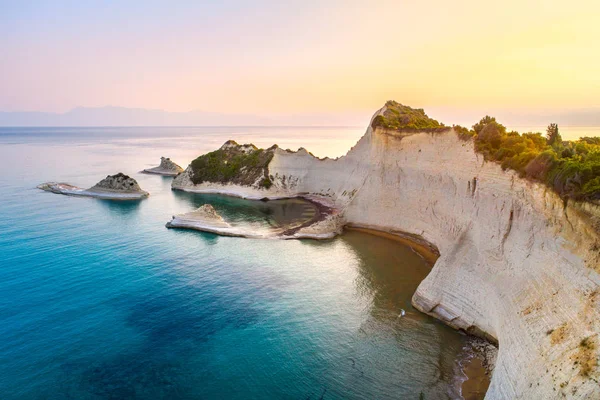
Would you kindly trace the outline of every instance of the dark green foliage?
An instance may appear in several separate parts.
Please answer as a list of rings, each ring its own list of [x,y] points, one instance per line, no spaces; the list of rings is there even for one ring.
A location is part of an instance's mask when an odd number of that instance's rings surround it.
[[[224,183],[230,183],[251,185],[261,179],[259,185],[265,188],[269,188],[272,184],[267,174],[267,167],[273,156],[273,150],[255,149],[249,152],[244,152],[241,147],[234,143],[232,147],[224,148],[208,153],[199,157],[192,161],[191,165],[192,171],[191,179],[194,184],[198,184],[203,182]]]
[[[561,158],[570,158],[574,156],[575,154],[575,153],[572,148],[568,147],[564,147],[561,153]]]
[[[265,177],[259,184],[259,186],[264,188],[269,189],[273,184],[273,183],[269,177]]]
[[[548,128],[546,139],[539,133],[527,133],[520,135],[516,132],[506,132],[506,128],[497,122],[495,118],[486,115],[481,121],[474,125],[472,133],[475,138],[475,149],[484,154],[485,158],[491,160],[499,162],[503,169],[511,169],[517,171],[521,176],[540,181],[548,185],[563,197],[581,200],[600,200],[600,138],[583,138],[576,142],[563,142],[556,124],[551,124]],[[457,131],[460,137],[465,135],[462,128]]]
[[[428,117],[423,109],[415,109],[401,104],[394,101],[388,101],[386,104],[386,110],[383,114],[375,117],[372,123],[372,127],[376,128],[380,127],[386,129],[402,131],[414,131],[418,130],[433,131],[449,129],[437,121]]]

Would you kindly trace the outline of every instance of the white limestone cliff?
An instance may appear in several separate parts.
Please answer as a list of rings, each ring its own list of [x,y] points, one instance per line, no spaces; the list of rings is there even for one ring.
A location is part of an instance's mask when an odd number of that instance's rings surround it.
[[[214,191],[250,197],[280,197],[306,194],[323,199],[338,208],[342,223],[392,232],[399,231],[419,236],[438,247],[440,256],[428,277],[419,286],[413,298],[414,306],[456,328],[499,342],[499,352],[487,399],[541,399],[564,398],[581,399],[600,398],[598,362],[600,278],[600,206],[589,203],[565,203],[553,192],[544,186],[522,179],[475,152],[473,142],[461,140],[452,129],[437,133],[388,131],[369,127],[366,133],[347,155],[336,160],[315,158],[305,151],[291,153],[277,148],[267,169],[273,184],[268,190],[253,186],[210,184],[194,185],[185,180],[185,172],[175,179],[174,188],[193,191]]]

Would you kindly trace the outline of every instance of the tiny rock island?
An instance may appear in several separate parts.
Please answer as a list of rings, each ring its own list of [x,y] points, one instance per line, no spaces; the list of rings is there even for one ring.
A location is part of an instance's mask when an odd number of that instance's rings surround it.
[[[166,176],[176,176],[180,173],[183,172],[183,168],[168,158],[164,157],[161,157],[161,161],[159,166],[143,170],[142,172],[150,174],[154,174]]]
[[[122,173],[108,176],[90,188],[86,189],[82,188],[66,183],[49,182],[39,185],[37,188],[54,193],[75,196],[92,197],[101,199],[118,200],[138,200],[148,197],[149,193],[141,189],[136,180]]]

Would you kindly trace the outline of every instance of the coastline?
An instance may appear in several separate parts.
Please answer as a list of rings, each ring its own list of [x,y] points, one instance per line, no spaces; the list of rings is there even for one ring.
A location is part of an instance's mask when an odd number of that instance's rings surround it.
[[[491,382],[491,378],[495,364],[495,359],[497,355],[497,348],[492,342],[465,332],[459,331],[468,337],[468,342],[462,354],[456,359],[457,367],[455,375],[456,383],[456,390],[464,400],[483,400]],[[371,226],[367,227],[353,224],[346,224],[343,229],[351,231],[356,231],[389,239],[409,247],[426,261],[428,265],[432,268],[439,256],[436,247],[422,238],[404,232],[381,229]]]
[[[424,239],[407,233],[394,230],[394,231],[372,226],[353,224],[345,224],[344,229],[362,232],[390,239],[408,246],[418,254],[432,267],[439,257],[439,252],[435,246]]]
[[[457,385],[456,390],[462,395],[465,400],[482,400],[491,382],[493,366],[497,352],[490,350],[489,345],[495,348],[493,343],[485,339],[459,330],[463,334],[468,336],[469,340],[464,353],[456,359],[457,367],[456,377]],[[213,233],[219,235],[252,238],[289,240],[294,239],[327,240],[337,236],[337,232],[302,234],[302,229],[312,227],[332,216],[337,215],[339,211],[328,203],[326,199],[303,195],[276,197],[270,197],[246,196],[242,193],[215,189],[211,190],[203,189],[198,191],[173,188],[173,190],[180,190],[195,193],[212,193],[241,198],[253,201],[263,201],[293,199],[301,199],[314,205],[318,210],[318,217],[299,226],[281,233],[279,236],[267,237],[261,235],[233,234],[230,229],[222,230],[199,225],[195,227],[189,226],[187,228]],[[436,246],[420,236],[397,230],[370,225],[362,225],[349,223],[342,226],[341,234],[346,230],[360,232],[386,238],[397,242],[409,247],[422,258],[432,268],[440,256],[439,251]],[[169,222],[167,228],[187,227],[173,225]],[[492,362],[486,362],[489,358]],[[479,342],[479,346],[474,344]]]
[[[459,330],[463,334],[469,337],[469,344],[466,346],[472,348],[456,360],[458,370],[456,374],[457,386],[456,390],[462,395],[465,400],[480,400],[484,398],[491,381],[493,365],[498,350],[492,342],[484,338]],[[300,226],[286,232],[277,237],[270,237],[274,239],[300,239],[325,240],[334,238],[338,233],[332,232],[324,234],[301,234],[301,229],[313,226],[338,213],[338,210],[322,197],[299,194],[295,196],[259,196],[216,188],[194,190],[178,188],[171,189],[194,193],[212,193],[241,198],[254,201],[263,201],[293,199],[301,199],[309,202],[316,206],[319,212],[318,217]],[[371,225],[348,223],[342,226],[341,235],[344,230],[361,232],[390,239],[409,247],[422,258],[432,268],[440,256],[437,246],[420,236],[393,229]],[[263,236],[233,235],[213,229],[196,228],[196,229],[229,236],[235,236],[251,238],[266,238]],[[479,346],[474,345],[477,341],[481,341]],[[167,223],[167,228],[175,227]],[[488,346],[492,346],[495,350],[490,350]],[[494,360],[488,363],[487,359]]]
[[[170,229],[187,229],[227,236],[257,239],[278,239],[282,240],[301,239],[324,240],[333,238],[342,232],[342,226],[337,217],[338,211],[322,202],[317,201],[313,198],[301,196],[293,196],[274,199],[262,198],[258,199],[239,196],[232,196],[228,193],[219,192],[219,195],[242,198],[249,201],[258,201],[267,202],[273,200],[295,200],[308,203],[315,208],[316,212],[314,216],[308,220],[279,229],[270,230],[262,229],[257,230],[252,227],[233,226],[223,221],[213,221],[194,215],[194,211],[173,216],[171,221],[167,222],[165,226]]]

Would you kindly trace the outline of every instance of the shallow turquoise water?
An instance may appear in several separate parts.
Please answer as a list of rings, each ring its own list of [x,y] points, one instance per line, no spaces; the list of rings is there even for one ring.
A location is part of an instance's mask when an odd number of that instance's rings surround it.
[[[413,310],[409,299],[429,267],[410,249],[385,239],[355,232],[327,242],[260,240],[222,237],[198,232],[170,230],[163,227],[173,214],[188,211],[207,201],[234,218],[261,218],[261,210],[240,199],[172,193],[169,178],[135,173],[167,155],[184,166],[196,155],[215,148],[229,138],[266,145],[278,136],[280,146],[291,147],[302,140],[331,151],[353,143],[361,134],[360,129],[208,129],[176,128],[16,130],[0,127],[0,158],[5,166],[0,177],[0,395],[1,399],[296,399],[417,399],[422,391],[426,399],[453,398],[454,369],[465,338],[436,321]],[[87,187],[109,174],[121,171],[133,175],[151,197],[136,204],[59,196],[34,189],[37,184],[50,180],[60,180]],[[398,318],[401,308],[407,311],[406,317]]]

